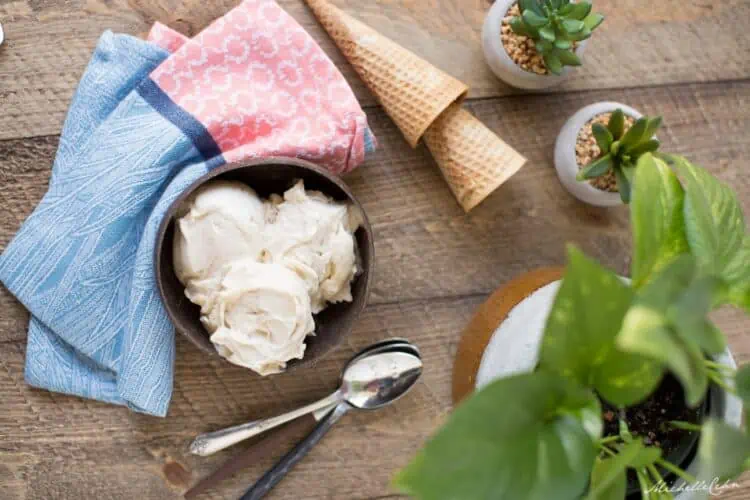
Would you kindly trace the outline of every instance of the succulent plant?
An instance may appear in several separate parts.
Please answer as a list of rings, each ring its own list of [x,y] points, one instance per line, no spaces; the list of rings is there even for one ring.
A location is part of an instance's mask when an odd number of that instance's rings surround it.
[[[543,58],[546,67],[551,73],[559,75],[564,66],[581,66],[581,61],[575,52],[575,43],[589,38],[594,30],[603,22],[605,16],[592,12],[592,3],[585,1],[571,2],[571,0],[519,0],[518,4],[521,14],[513,18],[510,23],[511,29],[516,34],[529,37],[534,40],[536,50]]]
[[[625,115],[622,109],[617,109],[612,114],[606,126],[596,122],[592,127],[592,132],[601,151],[599,156],[579,171],[576,179],[583,181],[599,177],[614,171],[621,199],[626,203],[630,202],[633,174],[638,160],[643,154],[655,152],[660,147],[660,142],[652,136],[663,122],[661,117],[650,118],[644,116],[638,120],[625,132]]]

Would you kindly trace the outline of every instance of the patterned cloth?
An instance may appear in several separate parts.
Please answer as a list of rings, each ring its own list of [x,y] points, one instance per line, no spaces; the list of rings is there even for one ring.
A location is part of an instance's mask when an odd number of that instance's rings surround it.
[[[172,391],[174,356],[174,329],[166,314],[156,286],[153,253],[158,227],[172,201],[197,178],[224,163],[257,157],[280,156],[305,158],[340,174],[355,168],[374,145],[364,114],[343,77],[311,37],[272,0],[246,0],[191,40],[161,25],[155,25],[147,42],[125,35],[103,34],[74,96],[63,130],[48,192],[0,257],[0,280],[31,312],[24,377],[32,386],[128,406],[138,411],[160,416],[166,415]]]

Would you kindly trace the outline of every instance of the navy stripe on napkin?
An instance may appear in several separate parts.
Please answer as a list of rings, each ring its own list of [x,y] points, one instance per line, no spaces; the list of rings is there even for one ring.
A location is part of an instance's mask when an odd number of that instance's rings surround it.
[[[148,76],[137,87],[138,94],[158,112],[168,120],[183,131],[193,143],[205,160],[221,159],[222,152],[218,145],[203,124],[186,111],[173,102],[171,98]]]

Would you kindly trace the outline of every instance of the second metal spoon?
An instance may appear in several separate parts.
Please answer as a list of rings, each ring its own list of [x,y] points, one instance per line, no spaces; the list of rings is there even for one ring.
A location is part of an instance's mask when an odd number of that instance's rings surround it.
[[[350,367],[367,357],[395,350],[414,355],[419,358],[420,354],[416,346],[403,339],[390,339],[372,345],[362,350],[349,361],[344,370],[341,387],[331,395],[318,401],[275,417],[255,421],[200,435],[194,440],[190,447],[190,452],[196,455],[207,456],[295,419],[310,413],[314,413],[317,421],[334,408],[340,402],[347,399],[346,391],[349,387],[346,376]]]

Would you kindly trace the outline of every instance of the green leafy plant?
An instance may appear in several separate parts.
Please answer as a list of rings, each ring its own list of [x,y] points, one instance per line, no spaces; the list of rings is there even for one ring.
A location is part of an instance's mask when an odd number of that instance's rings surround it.
[[[569,0],[519,0],[518,4],[521,15],[513,18],[509,24],[514,33],[534,39],[536,49],[542,56],[546,67],[552,74],[560,75],[564,66],[581,66],[581,61],[575,52],[575,44],[590,37],[592,33],[604,20],[604,15],[592,12],[591,2],[583,1],[573,3]]]
[[[709,312],[728,303],[749,311],[748,229],[733,191],[706,172],[683,158],[646,153],[639,159],[633,180],[631,211],[634,255],[630,281],[624,280],[571,246],[568,251],[568,266],[545,327],[537,370],[494,381],[459,406],[442,429],[426,445],[413,462],[398,474],[394,484],[405,493],[427,500],[508,498],[574,500],[624,500],[629,470],[636,477],[646,499],[672,499],[662,473],[668,472],[698,486],[733,477],[750,468],[750,435],[721,421],[708,418],[702,425],[686,422],[671,422],[664,424],[701,434],[698,451],[701,467],[695,477],[666,460],[658,447],[633,434],[619,416],[619,433],[602,437],[603,419],[598,397],[622,409],[647,399],[668,371],[681,382],[688,405],[697,405],[705,396],[710,383],[739,397],[746,405],[750,403],[750,364],[738,369],[716,363],[711,356],[723,352],[727,339],[709,319]],[[708,496],[707,488],[697,488],[694,494]]]
[[[625,116],[622,109],[617,109],[612,114],[606,126],[599,123],[593,124],[592,131],[600,151],[599,156],[579,171],[577,178],[580,182],[606,175],[612,170],[615,175],[619,192],[623,202],[629,203],[631,196],[631,186],[636,165],[640,157],[648,153],[652,153],[658,150],[660,142],[653,137],[663,121],[661,117],[650,118],[645,116],[638,120],[625,132]]]

